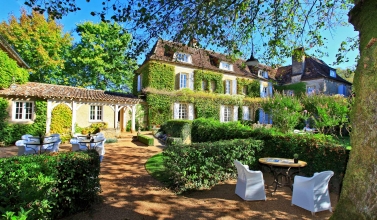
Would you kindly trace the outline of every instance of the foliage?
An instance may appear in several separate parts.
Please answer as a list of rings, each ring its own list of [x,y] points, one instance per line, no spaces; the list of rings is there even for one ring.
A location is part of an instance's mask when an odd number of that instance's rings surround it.
[[[24,156],[4,158],[0,158],[0,215],[14,215],[17,211],[19,217],[27,214],[27,219],[54,219],[78,212],[89,208],[94,202],[98,201],[98,194],[100,191],[99,176],[99,158],[98,154],[94,149],[86,152],[73,153],[69,152],[52,155]]]
[[[156,179],[165,184],[170,185],[171,183],[168,173],[163,163],[165,156],[162,154],[164,153],[159,153],[149,158],[145,165],[145,167],[149,174],[155,178]]]
[[[341,21],[350,7],[350,0],[339,0],[307,1],[304,5],[299,1],[219,1],[215,3],[203,1],[192,4],[173,1],[168,2],[156,0],[140,0],[128,2],[111,0],[103,2],[103,8],[90,13],[96,15],[104,21],[112,20],[129,24],[130,29],[135,30],[134,35],[138,40],[134,42],[135,54],[139,54],[143,49],[147,48],[151,39],[155,40],[162,36],[169,36],[174,41],[187,42],[192,38],[201,39],[203,44],[209,43],[217,47],[224,48],[234,56],[238,54],[248,55],[250,48],[244,45],[250,46],[251,38],[262,39],[263,45],[254,49],[256,51],[263,49],[263,60],[278,63],[290,56],[293,49],[302,46],[309,48],[315,45],[317,54],[321,52],[327,39],[322,36],[321,31],[326,31],[336,24],[346,25]],[[26,4],[42,12],[48,11],[52,15],[58,18],[79,8],[77,4],[69,2],[58,2],[50,1],[46,4],[43,0],[27,0]],[[142,35],[136,30],[143,30]]]
[[[183,140],[181,139],[183,138],[177,137],[167,137],[166,139],[165,146],[168,147],[172,145],[180,145],[184,144]]]
[[[199,189],[210,188],[220,182],[236,176],[235,168],[233,164],[233,160],[239,160],[246,164],[252,164],[256,163],[256,159],[255,154],[263,147],[263,142],[257,140],[249,139],[222,141],[215,142],[197,143],[189,145],[172,145],[166,148],[163,153],[165,170],[169,173],[173,184],[172,188],[179,193],[190,190]]]
[[[154,144],[154,139],[153,137],[149,137],[145,135],[141,134],[138,134],[138,141],[139,141],[147,145],[148,146],[153,146]]]
[[[117,143],[118,141],[118,139],[116,138],[107,138],[105,142],[106,143]]]
[[[51,124],[50,131],[51,134],[56,133],[60,134],[60,137],[63,143],[64,142],[70,139],[72,122],[72,112],[70,108],[67,105],[63,104],[59,104],[53,109],[52,114]]]
[[[311,117],[310,117],[314,122],[314,126],[318,129],[323,133],[335,133],[337,128],[339,134],[342,135],[342,129],[344,128],[349,129],[350,124],[349,120],[349,116],[351,105],[351,100],[340,96],[338,96],[314,95],[316,96],[307,96],[300,101],[304,104],[306,110],[310,113]]]
[[[126,53],[130,46],[130,43],[132,39],[130,34],[117,23],[103,23],[95,24],[91,22],[84,22],[84,23],[77,25],[76,31],[81,38],[79,42],[74,45],[72,52],[71,61],[69,64],[70,84],[74,86],[87,87],[98,89],[114,91],[132,91],[133,71],[137,68],[136,61],[128,57]]]
[[[204,91],[210,91],[216,93],[224,93],[224,88],[223,79],[222,81],[223,74],[210,71],[199,70],[195,70],[194,73],[194,89],[197,91],[203,91],[202,84],[203,81],[206,81],[207,89],[206,87]],[[214,83],[215,85],[215,91],[212,91],[211,84]]]
[[[337,75],[338,75],[344,79],[352,83],[354,79],[355,73],[355,69],[353,68],[341,69],[343,68],[337,68],[336,71]]]
[[[246,89],[247,93],[245,95],[248,97],[254,98],[256,97],[260,97],[260,84],[258,80],[252,80],[241,78],[237,78],[237,94],[243,94],[243,89],[246,85]]]
[[[142,88],[146,88],[149,87],[157,89],[163,89],[169,91],[175,90],[174,89],[175,79],[175,75],[174,70],[175,72],[175,67],[172,65],[155,62],[148,62],[147,64],[138,70],[138,71],[142,76]],[[136,94],[136,88],[133,93]]]
[[[170,137],[176,137],[181,138],[184,143],[187,139],[191,137],[192,123],[192,121],[188,120],[170,120],[161,125],[161,131],[162,131]]]
[[[287,85],[275,85],[274,88],[277,92],[283,93],[289,90],[293,91],[294,95],[297,96],[301,97],[301,96],[306,94],[306,83],[302,82],[297,82],[299,83],[295,83]]]
[[[217,120],[210,118],[211,119],[199,118],[193,121],[192,125],[191,136],[192,142],[210,142],[222,140],[227,140],[239,138],[246,138],[250,137],[251,127],[242,125],[240,122],[232,122],[222,123]]]
[[[0,97],[0,125],[0,141],[3,142],[7,145],[11,144],[20,139],[23,134],[29,134],[37,136],[40,134],[44,134],[46,129],[45,124],[46,126],[46,116],[47,106],[46,102],[42,101],[35,101],[35,111],[36,117],[33,124],[12,124],[7,122],[6,120],[8,117],[8,101]]]
[[[10,58],[9,57],[4,51],[0,50],[0,61],[1,59],[0,68],[0,89],[9,88],[12,83],[22,84],[28,81],[29,74],[25,69],[18,67],[17,62]]]
[[[29,16],[25,10],[21,10],[21,16],[17,19],[14,15],[10,15],[8,23],[4,21],[0,23],[0,32],[6,39],[13,46],[23,59],[31,68],[30,81],[58,84],[64,84],[65,80],[64,66],[64,62],[69,52],[71,46],[72,38],[69,33],[63,33],[63,27],[51,18],[45,19],[44,15],[34,11]]]
[[[160,125],[169,120],[172,119],[173,113],[172,107],[174,102],[193,103],[195,111],[195,117],[198,118],[202,117],[205,118],[213,118],[219,120],[220,109],[220,105],[225,105],[240,106],[245,105],[254,107],[258,106],[262,99],[260,98],[245,98],[241,95],[232,95],[232,96],[221,94],[213,93],[209,93],[201,91],[195,92],[188,89],[186,90],[173,91],[173,92],[150,89],[146,89],[147,95],[147,99],[149,115],[149,125]]]
[[[76,126],[75,130],[76,128],[75,132],[85,134],[91,133],[92,134],[100,132],[102,130],[103,130],[107,129],[108,125],[106,122],[95,122],[97,123],[93,123],[89,126],[84,128],[81,128],[77,126]]]
[[[265,112],[272,117],[273,125],[274,127],[279,129],[283,132],[287,132],[292,130],[298,123],[301,116],[301,112],[303,107],[299,99],[294,96],[287,96],[279,93],[275,93],[273,97],[264,100],[261,104],[262,107]]]

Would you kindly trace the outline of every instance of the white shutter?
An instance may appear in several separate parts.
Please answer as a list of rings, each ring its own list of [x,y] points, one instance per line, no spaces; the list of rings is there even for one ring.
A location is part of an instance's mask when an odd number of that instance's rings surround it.
[[[263,87],[264,89],[263,85],[263,82],[261,80],[260,85],[260,97],[263,97],[261,98],[265,97],[264,91]]]
[[[188,104],[188,118],[189,120],[193,120],[194,118],[194,111],[193,104]]]
[[[141,75],[138,75],[137,80],[137,91],[140,91],[141,89]]]
[[[189,73],[189,79],[187,83],[189,84],[189,88],[192,90],[194,90],[194,73]]]
[[[233,106],[233,121],[238,121],[238,106]]]
[[[242,109],[243,116],[243,120],[250,120],[250,118],[249,107],[247,106],[243,106]]]
[[[224,106],[222,105],[220,105],[220,122],[224,122]]]
[[[173,119],[179,119],[179,103],[174,103],[173,110]]]
[[[233,92],[232,93],[233,95],[237,94],[237,80],[235,80],[237,79],[233,80],[233,84],[232,88]]]

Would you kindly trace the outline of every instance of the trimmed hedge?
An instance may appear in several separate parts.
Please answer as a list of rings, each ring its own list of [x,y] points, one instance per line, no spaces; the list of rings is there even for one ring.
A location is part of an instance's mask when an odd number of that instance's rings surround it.
[[[174,137],[181,138],[184,144],[185,143],[191,143],[191,131],[192,121],[190,120],[170,120],[161,125],[161,130],[170,137]]]
[[[148,146],[153,146],[154,144],[154,138],[149,137],[141,134],[138,134],[138,141],[139,141],[147,145]]]
[[[67,152],[67,153],[20,156],[0,159],[0,215],[14,216],[14,212],[20,215],[27,215],[27,219],[54,219],[66,216],[87,209],[95,202],[99,199],[98,194],[100,191],[99,174],[100,166],[98,152],[93,150],[82,152]]]
[[[165,168],[169,173],[174,184],[172,187],[178,194],[189,190],[209,188],[224,180],[236,177],[236,169],[233,163],[234,160],[238,160],[245,164],[253,164],[257,163],[255,154],[263,148],[263,141],[248,139],[237,139],[235,140],[200,143],[196,143],[189,145],[173,145],[169,146],[163,151]]]

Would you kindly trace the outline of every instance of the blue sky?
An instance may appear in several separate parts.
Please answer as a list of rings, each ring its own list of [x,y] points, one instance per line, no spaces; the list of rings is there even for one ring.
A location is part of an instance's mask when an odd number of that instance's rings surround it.
[[[339,46],[342,41],[346,40],[346,37],[355,37],[359,34],[354,31],[353,27],[350,25],[347,27],[339,27],[331,32],[327,31],[323,33],[323,36],[327,38],[329,42],[325,45],[328,47],[327,51],[329,55],[328,57],[318,57],[329,65],[335,68],[338,67],[344,68],[356,66],[355,58],[358,53],[357,51],[349,52],[347,55],[349,59],[349,62],[345,63],[335,66],[332,65],[336,58],[335,56],[338,50]],[[99,22],[99,19],[90,15],[90,12],[94,10],[92,9],[101,7],[101,1],[91,1],[90,4],[85,4],[81,11],[75,13],[71,13],[58,22],[63,25],[64,31],[69,32],[73,32],[76,25],[85,21],[92,21],[96,23]],[[14,13],[19,18],[21,6],[28,10],[30,9],[23,5],[24,0],[8,0],[6,4],[3,3],[0,9],[0,21],[7,21],[10,13]],[[138,60],[139,65],[146,57],[142,54]],[[283,65],[291,64],[289,58],[287,62]]]

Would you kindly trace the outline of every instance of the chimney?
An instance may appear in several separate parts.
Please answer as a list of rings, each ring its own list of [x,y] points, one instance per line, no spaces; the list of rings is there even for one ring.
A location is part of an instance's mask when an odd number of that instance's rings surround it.
[[[190,40],[188,45],[189,47],[193,47],[193,48],[197,47],[197,39],[195,38],[191,38],[191,40]]]
[[[301,48],[296,48],[293,53],[292,58],[292,74],[293,76],[297,75],[301,75],[304,73],[305,67],[305,52],[303,47],[299,47]]]

